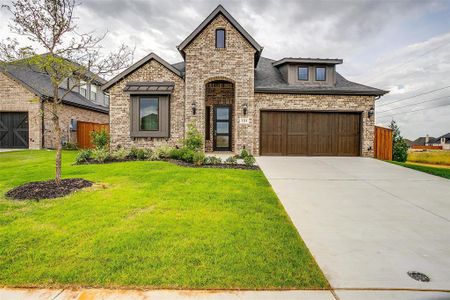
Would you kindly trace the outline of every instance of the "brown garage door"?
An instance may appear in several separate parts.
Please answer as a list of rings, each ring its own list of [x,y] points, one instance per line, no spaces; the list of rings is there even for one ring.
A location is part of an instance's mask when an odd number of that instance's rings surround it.
[[[265,111],[261,113],[261,134],[260,149],[261,155],[288,155],[347,156],[358,156],[360,152],[360,113],[314,112],[293,112]]]

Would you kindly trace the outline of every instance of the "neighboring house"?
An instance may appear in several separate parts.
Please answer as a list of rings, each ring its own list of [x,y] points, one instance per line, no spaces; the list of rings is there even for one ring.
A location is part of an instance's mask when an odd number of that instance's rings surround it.
[[[261,56],[263,49],[220,4],[177,48],[185,61],[171,65],[155,54],[151,53],[106,83],[102,88],[110,94],[110,131],[112,148],[155,147],[162,145],[177,146],[181,144],[189,124],[193,123],[205,137],[205,151],[227,151],[238,152],[245,148],[255,155],[306,155],[373,156],[374,126],[374,107],[376,98],[388,92],[349,81],[336,72],[336,65],[343,63],[342,59],[296,58],[270,59]]]
[[[448,133],[443,135],[439,137],[430,139],[428,143],[428,145],[435,146],[442,146],[442,149],[445,150],[450,150],[450,132]]]
[[[415,141],[412,141],[406,138],[404,138],[404,142],[407,144],[408,148],[411,148],[413,146],[414,142]]]
[[[416,140],[412,141],[412,146],[429,146],[429,141],[433,140],[434,138],[435,137],[431,137],[427,134],[426,136],[417,138]]]
[[[47,148],[56,148],[56,141],[54,137],[54,126],[52,120],[48,101],[53,95],[50,77],[37,69],[26,65],[10,64],[0,68],[0,148],[28,148],[32,149]],[[80,88],[76,87],[63,99],[60,114],[60,120],[63,142],[76,143],[76,137],[77,121],[82,121],[98,123],[109,123],[109,96],[102,91],[100,86],[107,81],[100,78],[93,80],[87,79],[91,84],[83,84]],[[67,79],[60,87],[60,95],[77,85],[73,79]]]

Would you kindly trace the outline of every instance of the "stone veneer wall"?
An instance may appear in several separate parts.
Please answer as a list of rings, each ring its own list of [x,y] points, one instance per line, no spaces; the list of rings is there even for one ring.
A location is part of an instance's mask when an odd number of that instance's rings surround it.
[[[295,110],[340,111],[357,111],[362,112],[362,156],[369,157],[373,157],[374,127],[375,115],[369,119],[367,113],[370,108],[374,107],[375,101],[375,96],[359,96],[337,95],[307,95],[285,94],[255,93],[255,109],[249,112],[253,121],[252,133],[253,139],[253,144],[252,151],[255,155],[259,155],[260,119],[260,111],[273,109],[282,110]]]
[[[111,148],[114,149],[120,146],[125,148],[138,147],[147,147],[151,148],[163,145],[181,145],[184,134],[184,115],[185,111],[184,92],[184,80],[154,60],[151,60],[141,67],[118,82],[110,88],[110,124]],[[175,82],[174,90],[170,98],[170,138],[130,138],[130,95],[122,91],[128,81],[168,81]]]
[[[204,135],[205,105],[205,85],[209,82],[217,80],[224,80],[234,83],[235,90],[234,113],[232,136],[234,143],[233,152],[239,152],[243,147],[250,148],[252,143],[252,123],[248,124],[239,124],[239,118],[244,117],[242,107],[244,103],[247,103],[250,111],[254,102],[254,55],[256,51],[238,31],[220,14],[184,49],[186,66],[185,85],[186,100],[185,121],[186,125],[191,122],[195,123],[199,131]],[[215,30],[218,28],[225,28],[226,32],[226,49],[215,49]],[[196,102],[197,112],[195,116],[192,113],[191,104]]]
[[[107,114],[85,109],[67,105],[63,105],[59,107],[58,113],[60,120],[60,124],[62,132],[62,139],[68,142],[73,143],[77,143],[77,136],[75,131],[70,131],[69,128],[71,119],[75,119],[78,121],[90,122],[95,123],[105,124],[109,123],[109,115]],[[44,102],[44,147],[55,149],[57,144],[54,135],[54,127],[53,122],[51,118],[51,104]]]
[[[3,73],[0,73],[0,112],[28,112],[29,134],[29,149],[37,149],[41,148],[41,132],[42,128],[41,126],[42,122],[40,100],[38,96],[31,92],[22,85]]]

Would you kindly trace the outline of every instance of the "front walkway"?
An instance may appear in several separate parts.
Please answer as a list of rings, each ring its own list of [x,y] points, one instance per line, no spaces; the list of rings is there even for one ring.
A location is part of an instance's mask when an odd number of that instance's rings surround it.
[[[445,179],[373,159],[363,158],[312,157],[258,157],[258,162],[291,218],[303,239],[317,261],[333,288],[380,288],[384,289],[399,288],[437,290],[450,290],[450,181]],[[431,282],[418,282],[407,275],[408,270],[422,272],[430,277]]]

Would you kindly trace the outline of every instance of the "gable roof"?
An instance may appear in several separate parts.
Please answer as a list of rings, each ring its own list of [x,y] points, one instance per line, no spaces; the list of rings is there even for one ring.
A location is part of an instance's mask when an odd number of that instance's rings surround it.
[[[140,60],[135,63],[131,66],[120,73],[114,77],[102,86],[102,90],[106,90],[108,89],[119,81],[121,80],[148,62],[153,59],[165,67],[169,70],[177,75],[177,76],[182,77],[182,72],[154,53],[152,52]]]
[[[222,5],[218,5],[214,11],[212,11],[210,15],[179,45],[178,44],[177,48],[181,53],[184,59],[184,50],[204,29],[220,14],[224,16],[236,29],[256,50],[255,59],[255,65],[256,65],[263,49],[263,47],[259,45],[247,31],[240,25]]]
[[[21,84],[33,93],[42,98],[53,98],[53,90],[50,77],[46,74],[27,65],[21,64],[4,64],[1,69],[4,73]],[[71,90],[62,100],[63,104],[74,106],[104,113],[109,113],[109,108],[95,104],[78,93]],[[63,88],[59,88],[59,94],[65,94],[68,90]]]
[[[274,60],[263,57],[262,56],[255,70],[255,92],[270,93],[304,94],[326,94],[349,95],[367,95],[380,96],[389,92],[368,86],[349,81],[336,72],[336,84],[333,86],[317,86],[295,85],[289,85],[283,78],[278,68],[274,66]]]

